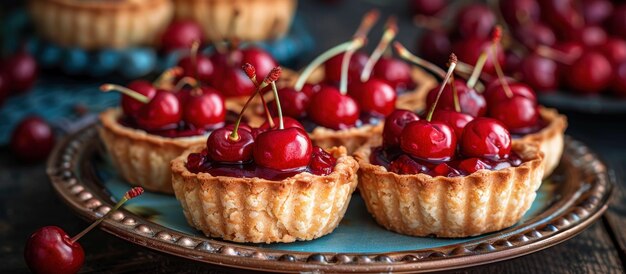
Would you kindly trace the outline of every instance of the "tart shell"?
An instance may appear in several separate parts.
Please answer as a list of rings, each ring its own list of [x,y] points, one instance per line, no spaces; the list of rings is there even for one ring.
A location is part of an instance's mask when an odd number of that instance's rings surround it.
[[[336,146],[345,146],[349,154],[354,153],[358,148],[362,146],[370,140],[372,136],[381,135],[383,130],[383,124],[382,122],[377,125],[367,125],[341,130],[335,130],[319,126],[314,129],[309,135],[311,140],[314,145],[324,148],[324,149]]]
[[[187,151],[171,162],[172,182],[177,199],[181,202],[185,215],[190,225],[200,230],[209,237],[217,237],[236,242],[270,243],[275,242],[290,242],[315,239],[330,233],[337,227],[347,208],[352,194],[356,187],[358,165],[355,159],[347,155],[345,148],[333,148],[328,151],[337,158],[337,163],[332,173],[325,176],[319,176],[308,173],[301,173],[281,181],[273,181],[257,178],[239,178],[219,176],[212,176],[207,173],[192,173],[185,167],[187,156],[191,153],[200,151],[203,147],[199,146]]]
[[[456,177],[431,176],[424,174],[401,175],[387,171],[384,167],[372,164],[369,160],[371,148],[381,144],[381,139],[377,138],[357,151],[355,155],[360,165],[359,176],[359,190],[369,211],[378,223],[387,229],[398,233],[415,236],[430,236],[455,238],[473,236],[500,230],[515,224],[530,207],[536,196],[536,192],[542,182],[543,170],[543,154],[536,145],[525,143],[514,144],[513,149],[525,160],[520,166],[507,168],[498,171],[480,170],[469,175]]]
[[[140,45],[153,45],[157,38],[168,25],[173,15],[173,4],[168,0],[149,0],[91,1],[69,0],[32,0],[28,6],[37,30],[44,38],[62,46],[71,47],[78,47],[89,50],[109,48],[125,48]]]
[[[170,161],[177,157],[190,147],[195,145],[202,144],[206,141],[206,136],[202,136],[179,138],[168,138],[146,133],[145,131],[126,127],[118,123],[118,119],[122,114],[121,109],[110,109],[100,114],[101,125],[98,129],[100,137],[113,163],[124,179],[132,185],[141,186],[148,190],[165,193],[172,194],[173,190],[171,183]]]

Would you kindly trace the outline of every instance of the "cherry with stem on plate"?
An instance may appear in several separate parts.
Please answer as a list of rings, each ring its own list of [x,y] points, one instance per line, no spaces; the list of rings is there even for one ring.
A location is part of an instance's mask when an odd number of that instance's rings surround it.
[[[27,91],[34,85],[38,75],[38,65],[34,57],[25,51],[23,50],[6,59],[2,68],[7,78],[10,89],[13,93],[18,93]]]
[[[49,124],[39,117],[35,116],[31,116],[23,119],[14,130],[11,136],[10,143],[10,147],[15,156],[22,161],[30,163],[45,160],[54,147],[55,141],[54,133]]]
[[[74,237],[70,237],[67,233],[60,228],[55,226],[49,226],[43,227],[34,232],[28,239],[25,247],[24,256],[27,265],[32,272],[37,273],[77,273],[83,265],[85,255],[82,246],[77,242],[81,238],[122,206],[125,202],[138,196],[143,193],[143,188],[139,187],[134,187],[125,194],[115,206],[104,215],[99,218],[88,227]]]

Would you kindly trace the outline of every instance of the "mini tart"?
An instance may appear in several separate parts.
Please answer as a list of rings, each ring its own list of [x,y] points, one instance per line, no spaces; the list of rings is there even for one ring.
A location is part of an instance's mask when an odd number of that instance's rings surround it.
[[[511,226],[520,220],[523,215],[530,207],[536,196],[536,192],[542,182],[543,170],[543,155],[534,144],[523,143],[513,144],[513,149],[524,161],[519,167],[511,167],[496,171],[490,170],[480,170],[466,176],[455,177],[431,176],[424,174],[401,175],[387,171],[385,167],[371,164],[369,160],[372,147],[380,146],[381,138],[377,138],[354,153],[360,165],[359,176],[359,190],[366,204],[368,210],[379,224],[392,231],[412,236],[461,237],[473,236],[500,230]]]
[[[401,109],[405,109],[417,112],[424,110],[425,108],[426,97],[428,93],[428,91],[437,86],[438,84],[437,80],[433,76],[429,74],[425,71],[418,67],[412,66],[411,72],[411,76],[416,86],[413,90],[404,92],[398,95],[396,101],[396,108]]]
[[[125,48],[138,45],[152,45],[160,34],[168,25],[173,15],[173,4],[168,0],[124,0],[110,1],[96,0],[92,1],[70,0],[32,0],[29,7],[36,29],[44,38],[62,46],[71,47],[77,47],[89,50],[108,48]]]
[[[219,176],[215,177],[207,173],[193,173],[186,169],[187,156],[191,153],[202,151],[203,146],[197,146],[185,152],[171,163],[172,175],[172,182],[177,199],[181,202],[185,216],[190,225],[200,230],[209,237],[217,237],[236,242],[270,243],[277,242],[290,242],[315,239],[330,233],[337,227],[347,208],[352,194],[356,187],[358,165],[355,159],[347,155],[345,148],[333,148],[328,151],[337,158],[336,166],[330,175],[319,176],[308,173],[301,173],[281,181],[273,181],[257,178],[239,178]]]
[[[544,154],[544,178],[547,178],[559,164],[563,152],[564,142],[564,133],[568,125],[566,116],[559,114],[557,110],[552,108],[540,107],[540,114],[542,119],[547,122],[547,126],[535,133],[527,134],[518,139],[513,139],[513,143],[537,143],[540,149]]]
[[[297,0],[254,0],[244,1],[222,0],[173,0],[176,19],[190,19],[196,21],[204,30],[205,37],[212,41],[221,41],[226,37],[236,37],[245,41],[259,41],[278,38],[286,34],[289,29],[296,6]],[[229,29],[230,23],[234,20],[234,32]],[[238,17],[234,18],[235,10],[239,12]]]
[[[192,137],[170,138],[149,134],[144,131],[123,126],[118,121],[122,114],[121,109],[109,109],[100,114],[101,125],[98,129],[101,138],[111,158],[113,163],[124,179],[133,185],[141,186],[148,190],[165,193],[172,194],[173,190],[171,183],[170,161],[178,156],[191,146],[202,144],[206,141],[206,135]]]

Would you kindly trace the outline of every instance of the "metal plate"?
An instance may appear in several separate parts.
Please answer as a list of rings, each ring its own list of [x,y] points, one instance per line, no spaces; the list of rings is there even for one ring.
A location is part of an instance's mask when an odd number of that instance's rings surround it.
[[[544,182],[531,209],[518,224],[505,230],[477,237],[458,239],[445,239],[410,237],[390,232],[376,225],[365,209],[359,196],[355,193],[345,217],[337,229],[331,234],[316,240],[289,244],[247,245],[206,238],[187,225],[179,205],[174,197],[148,192],[140,198],[129,202],[125,208],[115,213],[100,226],[103,230],[136,244],[174,255],[203,262],[249,269],[287,272],[316,270],[346,272],[428,271],[460,268],[508,259],[544,249],[573,237],[591,224],[606,210],[612,187],[606,166],[585,146],[580,142],[567,138],[561,164],[553,176]],[[69,137],[58,145],[48,163],[48,173],[55,189],[63,201],[83,218],[93,220],[107,212],[128,187],[117,175],[102,152],[94,125]]]

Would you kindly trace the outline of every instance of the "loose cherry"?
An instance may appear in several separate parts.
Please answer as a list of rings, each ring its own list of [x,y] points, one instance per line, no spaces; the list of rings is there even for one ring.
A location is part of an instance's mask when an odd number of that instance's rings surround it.
[[[192,125],[196,128],[200,128],[204,129],[217,126],[225,121],[226,111],[224,100],[218,91],[212,88],[204,86],[206,87],[198,88],[197,93],[192,90],[191,95],[185,103],[185,107],[183,113],[183,119],[188,123]]]
[[[496,24],[497,19],[495,15],[488,6],[481,4],[471,4],[461,8],[456,18],[458,28],[456,28],[457,34],[461,39],[476,38],[481,39],[488,38],[493,28]]]
[[[10,146],[14,154],[21,160],[27,162],[34,162],[46,159],[53,148],[55,143],[55,139],[54,134],[50,126],[42,119],[35,116],[24,118],[18,125],[11,135]]]
[[[464,156],[490,159],[495,160],[504,159],[508,158],[511,150],[511,139],[510,134],[504,125],[497,120],[489,118],[479,117],[468,123],[465,127],[464,134],[460,141],[460,146],[461,152]]]
[[[396,98],[396,91],[388,84],[382,80],[374,79],[370,79],[363,83],[359,82],[352,83],[348,93],[357,103],[361,112],[363,112],[385,116],[389,115],[395,108]]]
[[[139,101],[135,98],[123,93],[122,92],[121,99],[121,106],[123,111],[125,115],[132,117],[137,117],[139,114],[141,108],[145,106],[145,103]],[[157,89],[149,81],[141,80],[137,80],[132,82],[128,85],[128,89],[136,92],[146,97],[150,100],[156,95]]]
[[[34,84],[37,78],[38,72],[38,65],[33,56],[25,52],[20,52],[10,57],[4,62],[3,69],[9,80],[10,88],[13,92],[22,92],[30,89]]]
[[[611,80],[612,74],[612,68],[610,63],[604,55],[594,51],[588,51],[583,54],[571,67],[568,74],[569,74],[568,80],[570,87],[579,93],[584,94],[597,94],[608,86]]]
[[[247,130],[236,130],[237,134],[236,137],[232,137],[233,133],[236,129],[221,128],[212,132],[207,141],[208,154],[211,159],[217,162],[240,163],[247,162],[252,159],[252,149],[254,142],[253,134]]]
[[[613,38],[609,38],[605,44],[599,46],[598,49],[608,59],[611,64],[616,65],[620,64],[626,61],[626,41],[621,39]]]
[[[587,25],[600,25],[604,23],[611,15],[613,11],[613,5],[611,1],[605,0],[581,0],[582,10],[584,21]]]
[[[413,112],[408,110],[400,109],[396,109],[390,114],[386,117],[382,135],[383,137],[383,145],[387,147],[395,147],[400,145],[400,136],[404,128],[408,123],[419,120],[419,116],[418,116]]]
[[[519,67],[519,70],[521,74],[521,78],[523,82],[531,86],[533,89],[541,91],[555,91],[559,84],[559,66],[554,60],[546,58],[535,53],[525,56]]]
[[[190,48],[195,41],[204,41],[204,37],[202,29],[200,25],[194,21],[190,20],[181,20],[172,22],[167,28],[161,37],[161,48],[167,52],[173,51],[179,49],[185,49]]]
[[[485,115],[487,110],[487,105],[484,97],[474,89],[468,87],[464,81],[456,79],[454,84],[456,87],[461,112],[477,117]],[[453,88],[449,85],[445,85],[439,101],[437,105],[437,110],[454,110],[455,108]],[[427,109],[431,108],[435,102],[437,97],[437,92],[441,87],[442,84],[430,90],[427,96],[426,101]]]
[[[475,118],[470,115],[463,113],[451,110],[436,110],[433,114],[432,121],[436,121],[445,123],[452,127],[456,136],[458,141],[462,137],[463,131],[467,123],[473,120]]]
[[[349,96],[341,94],[337,88],[329,86],[325,86],[320,91],[313,95],[309,104],[308,112],[309,116],[313,121],[321,126],[337,130],[348,128],[354,126],[359,118],[360,110],[356,101]]]
[[[448,0],[413,0],[409,2],[413,14],[416,14],[428,16],[432,16],[438,13],[448,6],[449,2]]]

